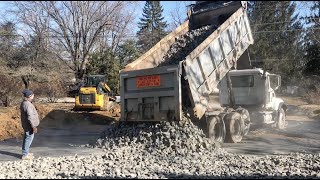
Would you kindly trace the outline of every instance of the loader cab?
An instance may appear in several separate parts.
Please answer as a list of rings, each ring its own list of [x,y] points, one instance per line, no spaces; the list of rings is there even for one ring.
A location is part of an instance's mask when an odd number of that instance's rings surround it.
[[[281,79],[279,75],[271,74],[266,72],[259,68],[255,69],[237,70],[230,71],[230,75],[232,86],[232,90],[234,94],[235,100],[235,105],[240,106],[257,106],[267,108],[272,108],[273,104],[274,98],[276,98],[275,91],[280,87],[281,83]],[[220,95],[219,96],[219,101],[222,106],[227,106],[230,104],[230,100],[227,85],[226,77],[224,77],[220,83],[219,90]]]
[[[86,77],[85,80],[84,87],[96,87],[98,86],[100,82],[104,82],[106,81],[106,77],[103,75],[90,75]]]
[[[102,83],[106,83],[106,79],[105,75],[89,75],[85,77],[84,83],[82,87],[88,88],[95,89],[96,93],[99,94],[104,94],[106,93],[102,84],[101,85],[101,81]],[[108,90],[110,91],[109,88]]]

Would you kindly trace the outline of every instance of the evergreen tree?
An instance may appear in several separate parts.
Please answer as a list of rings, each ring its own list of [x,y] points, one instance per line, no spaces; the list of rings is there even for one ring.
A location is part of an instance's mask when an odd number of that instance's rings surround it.
[[[250,3],[249,16],[255,42],[249,49],[251,57],[251,59],[258,61],[258,63],[254,61],[252,64],[259,68],[270,69],[274,73],[280,74],[283,78],[283,82],[287,82],[293,73],[298,78],[300,75],[302,64],[301,59],[303,59],[302,52],[302,33],[301,31],[302,25],[298,18],[298,14],[294,15],[296,4],[295,2],[285,1],[255,1]]]
[[[146,1],[145,5],[143,9],[143,16],[138,24],[139,29],[141,29],[137,32],[138,40],[138,46],[140,50],[140,51],[145,52],[148,50],[157,43],[167,34],[165,30],[166,26],[167,28],[167,23],[164,19],[163,14],[162,16],[163,10],[163,9],[161,5],[160,6],[160,1]]]
[[[306,58],[307,62],[305,66],[304,73],[307,75],[316,75],[320,76],[320,50],[319,52],[320,47],[319,43],[315,44],[308,43],[307,45],[306,54]]]
[[[99,52],[92,54],[90,59],[89,60],[86,74],[97,74],[106,75],[108,85],[111,89],[113,93],[117,94],[121,93],[120,92],[119,71],[128,63],[136,59],[140,55],[137,50],[135,41],[131,40],[126,40],[125,42],[118,47],[113,51],[110,47],[101,53],[102,52]]]
[[[113,93],[118,94],[119,94],[119,80],[118,82],[119,77],[120,63],[119,59],[113,51],[109,48],[107,48],[104,52],[100,53],[96,53],[92,54],[90,59],[89,60],[87,69],[86,74],[88,74],[105,75],[106,77],[108,86],[110,87]]]
[[[12,22],[8,21],[0,24],[0,58],[3,59],[8,62],[12,59],[12,56],[14,52],[17,39],[16,25]]]
[[[126,65],[131,62],[138,58],[140,55],[137,48],[136,43],[134,40],[127,40],[121,45],[119,47],[117,51],[117,55],[119,56],[120,62],[120,69],[124,68],[125,66]]]
[[[306,52],[305,57],[307,62],[305,66],[304,73],[307,75],[320,75],[320,29],[319,31],[320,25],[319,19],[320,17],[320,2],[318,1],[313,1],[313,5],[310,10],[314,13],[309,17],[307,18],[309,22],[307,22],[309,26],[306,38]]]

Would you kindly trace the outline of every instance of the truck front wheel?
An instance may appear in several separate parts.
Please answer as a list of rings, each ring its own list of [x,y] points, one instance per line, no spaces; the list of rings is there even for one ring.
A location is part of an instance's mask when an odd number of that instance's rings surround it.
[[[243,120],[238,112],[232,112],[228,114],[227,114],[225,118],[226,130],[226,141],[232,143],[237,143],[241,141],[243,137],[244,127],[243,128],[244,123]]]
[[[208,133],[209,139],[213,140],[220,143],[223,143],[225,139],[226,134],[226,130],[225,125],[222,119],[221,119],[217,116],[209,116],[208,119]]]
[[[250,123],[251,125],[250,119],[250,115],[248,111],[248,110],[241,108],[240,108],[236,110],[238,111],[236,112],[239,112],[241,116],[241,118],[244,120],[241,122],[245,123],[243,125],[243,134],[244,136],[247,135],[250,129]]]
[[[286,122],[286,118],[285,111],[282,107],[279,112],[278,118],[276,124],[277,128],[282,129],[286,128],[285,127]]]

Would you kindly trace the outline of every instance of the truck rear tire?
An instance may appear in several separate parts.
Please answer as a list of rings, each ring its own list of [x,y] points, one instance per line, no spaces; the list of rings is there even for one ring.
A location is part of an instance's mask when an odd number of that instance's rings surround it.
[[[236,112],[239,112],[243,121],[242,120],[243,124],[243,136],[247,135],[250,129],[250,115],[248,111],[248,110],[241,108],[240,108],[236,110],[238,111]]]
[[[225,139],[226,134],[226,130],[225,125],[222,119],[221,119],[217,116],[210,116],[209,118],[208,116],[208,121],[207,125],[208,129],[208,133],[209,139],[216,141],[216,142],[223,143]]]
[[[283,129],[285,128],[286,120],[285,111],[282,107],[279,112],[278,118],[276,123],[276,127],[279,129]]]
[[[243,137],[244,127],[243,128],[244,123],[242,118],[241,117],[240,113],[236,112],[232,112],[228,114],[227,114],[225,118],[226,130],[226,142],[235,143],[237,143],[241,141]]]

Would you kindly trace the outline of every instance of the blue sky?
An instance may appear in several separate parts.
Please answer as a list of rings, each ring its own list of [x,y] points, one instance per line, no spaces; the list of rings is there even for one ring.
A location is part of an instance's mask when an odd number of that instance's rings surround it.
[[[164,10],[164,14],[163,12],[164,17],[168,24],[170,24],[174,21],[172,19],[171,12],[178,10],[179,10],[179,14],[181,15],[181,18],[185,19],[186,17],[186,5],[188,5],[194,2],[195,1],[161,1],[161,4]],[[297,13],[298,11],[301,16],[309,15],[308,9],[310,4],[306,1],[296,1],[297,3]],[[14,17],[10,17],[6,16],[5,11],[6,9],[10,8],[9,3],[9,1],[0,1],[0,15],[2,18],[2,20],[7,19],[14,19]],[[146,1],[139,1],[135,11],[136,18],[135,19],[135,23],[138,23],[140,18],[142,17],[142,10],[144,6],[145,2]],[[139,29],[136,26],[133,31],[135,32]]]

